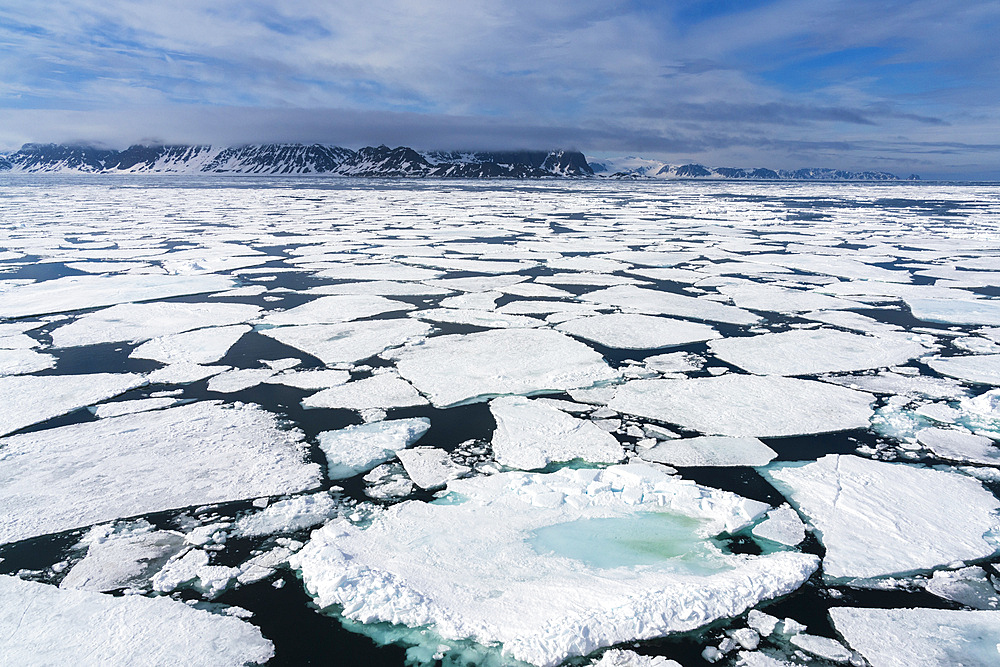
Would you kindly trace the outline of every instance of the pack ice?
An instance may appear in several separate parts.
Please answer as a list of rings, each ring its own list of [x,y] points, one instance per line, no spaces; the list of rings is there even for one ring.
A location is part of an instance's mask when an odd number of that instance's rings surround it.
[[[301,573],[307,590],[323,609],[338,604],[344,617],[367,624],[386,623],[426,629],[444,641],[465,640],[500,646],[504,656],[542,666],[553,666],[572,656],[586,655],[603,646],[695,629],[716,619],[737,615],[760,601],[793,591],[809,577],[817,565],[816,557],[791,551],[762,556],[727,554],[709,539],[712,535],[743,528],[768,509],[766,505],[671,476],[647,464],[630,464],[603,469],[565,469],[549,474],[513,472],[449,482],[449,495],[437,503],[406,501],[377,514],[365,529],[336,519],[314,533],[311,542],[290,561]]]
[[[975,479],[955,473],[908,465],[880,462],[849,455],[828,455],[810,464],[776,463],[760,470],[813,524],[826,550],[823,566],[824,576],[831,579],[880,577],[921,571],[955,562],[990,557],[1000,546],[1000,502]]]
[[[196,609],[170,598],[133,596],[116,597],[83,590],[66,590],[9,576],[0,576],[0,656],[9,665],[55,665],[88,664],[128,667],[174,664],[233,666],[266,663],[274,654],[273,644],[262,636],[257,628],[241,620]]]
[[[215,402],[200,402],[183,406],[107,419],[3,438],[0,443],[4,455],[0,464],[0,544],[115,519],[168,509],[270,495],[292,493],[319,486],[320,466],[305,461],[305,449],[300,432],[278,429],[276,417],[252,405],[225,407]]]
[[[574,319],[556,326],[558,330],[611,348],[634,349],[654,349],[684,345],[720,337],[717,331],[708,325],[669,318],[635,314],[609,314]]]

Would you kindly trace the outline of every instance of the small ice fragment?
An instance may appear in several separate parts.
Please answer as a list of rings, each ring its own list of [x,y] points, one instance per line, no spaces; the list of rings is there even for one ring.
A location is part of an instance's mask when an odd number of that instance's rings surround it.
[[[803,633],[792,636],[789,640],[791,644],[815,656],[838,663],[848,663],[851,659],[852,653],[836,640],[825,637]]]
[[[600,658],[590,663],[588,667],[682,667],[679,663],[662,656],[653,656],[641,655],[632,651],[620,649],[609,649]]]
[[[967,567],[954,571],[935,571],[925,586],[925,590],[933,595],[965,605],[974,609],[989,610],[995,610],[1000,609],[1000,598],[987,572],[982,567]]]
[[[394,408],[427,405],[427,400],[417,392],[411,384],[392,373],[381,373],[367,378],[353,381],[326,389],[303,399],[302,404],[304,408],[335,408],[361,410],[373,408]]]
[[[795,511],[787,504],[768,512],[766,519],[752,529],[753,535],[789,546],[797,546],[805,537],[805,526]]]
[[[107,418],[159,409],[171,406],[177,403],[178,399],[167,397],[151,398],[122,401],[101,404],[91,409],[97,418]]]
[[[264,369],[237,369],[224,372],[213,377],[209,381],[207,387],[208,391],[223,393],[235,393],[258,385],[275,374],[274,370],[268,368]]]
[[[327,493],[317,493],[298,496],[293,498],[272,503],[260,511],[242,516],[235,522],[232,532],[235,537],[258,537],[281,533],[295,532],[309,528],[322,523],[335,514],[337,507],[335,500]]]
[[[250,325],[234,325],[225,327],[211,327],[155,338],[144,343],[132,351],[130,358],[152,359],[165,364],[183,363],[188,364],[212,364],[223,358],[234,344],[245,334],[251,330]]]
[[[749,612],[747,618],[748,626],[764,637],[770,636],[774,632],[775,628],[780,621],[778,618],[764,612],[754,609]]]
[[[377,422],[369,424],[350,426],[339,430],[320,433],[316,438],[327,459],[327,477],[332,480],[348,478],[366,471],[396,456],[397,451],[405,448],[418,441],[430,427],[430,420],[423,418],[413,418]]]
[[[431,447],[416,447],[418,448],[397,450],[396,454],[411,480],[418,486],[424,489],[429,490],[443,487],[448,481],[458,478],[468,473],[470,469],[453,462],[446,451]]]

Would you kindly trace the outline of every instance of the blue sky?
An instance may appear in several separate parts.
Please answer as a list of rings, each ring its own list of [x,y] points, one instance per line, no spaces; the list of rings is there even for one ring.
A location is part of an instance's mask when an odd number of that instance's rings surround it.
[[[0,1],[0,150],[29,141],[83,142],[119,146],[140,142],[235,143],[274,141],[324,142],[350,146],[383,143],[447,149],[568,147],[598,156],[631,154],[724,166],[873,168],[928,176],[1000,178],[1000,2],[836,2],[825,0],[596,1],[438,1],[374,0],[367,3],[235,0],[151,2],[128,0]]]

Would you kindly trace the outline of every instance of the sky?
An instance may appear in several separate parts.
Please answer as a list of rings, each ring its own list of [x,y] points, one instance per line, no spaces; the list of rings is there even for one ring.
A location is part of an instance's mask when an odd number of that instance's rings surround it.
[[[493,0],[369,0],[364,3],[315,0],[155,0],[0,0],[0,150],[16,149],[24,142],[86,143],[120,149],[134,143],[206,143],[317,142],[353,147],[382,144],[428,149],[578,149],[593,157],[635,155],[674,162],[743,167],[877,169],[926,177],[1000,179],[1000,1],[838,0]]]

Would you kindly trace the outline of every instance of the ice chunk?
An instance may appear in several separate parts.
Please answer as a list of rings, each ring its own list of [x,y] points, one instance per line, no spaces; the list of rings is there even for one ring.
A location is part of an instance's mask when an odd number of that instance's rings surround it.
[[[296,492],[318,486],[320,479],[319,465],[305,462],[305,449],[299,432],[278,429],[276,417],[254,406],[224,407],[214,402],[200,402],[183,406],[72,425],[0,439],[3,455],[0,464],[0,544],[124,517],[188,506]]]
[[[492,444],[494,456],[497,462],[506,467],[530,470],[543,468],[551,462],[563,462],[579,459],[590,462],[603,463],[618,462],[624,458],[624,450],[615,438],[588,420],[578,419],[552,407],[520,397],[503,397],[490,401],[490,408],[497,425],[493,435]]]
[[[830,638],[803,633],[792,635],[789,641],[794,646],[810,654],[838,663],[848,663],[852,657],[852,653],[839,642]]]
[[[952,324],[969,325],[1000,325],[1000,300],[984,299],[954,299],[905,297],[906,302],[915,318],[920,320]]]
[[[136,596],[115,597],[88,591],[68,590],[0,575],[0,653],[9,664],[89,664],[130,667],[176,664],[191,665],[206,664],[237,667],[251,663],[264,664],[274,655],[273,645],[252,625],[233,617],[209,613],[165,597],[151,598]]]
[[[430,427],[430,420],[425,418],[412,418],[377,422],[369,424],[349,426],[343,429],[320,433],[317,437],[317,441],[327,460],[327,476],[333,480],[347,478],[367,471],[382,463],[395,457],[397,452],[418,441]]]
[[[635,314],[610,314],[574,319],[557,326],[560,331],[613,348],[632,349],[653,349],[678,346],[717,338],[721,335],[708,325],[669,318]]]
[[[928,352],[928,348],[918,341],[903,336],[879,337],[861,335],[830,329],[799,330],[745,337],[734,337],[711,341],[709,347],[714,356],[753,373],[763,375],[808,375],[826,372],[859,370],[897,365]]]
[[[735,616],[762,600],[791,592],[805,581],[817,565],[813,555],[786,552],[763,556],[727,555],[708,538],[723,530],[744,527],[767,506],[673,477],[651,466],[634,464],[599,470],[564,469],[552,474],[509,473],[451,481],[448,489],[454,493],[439,503],[403,502],[377,515],[365,529],[337,519],[314,533],[311,542],[290,560],[321,608],[338,605],[344,617],[370,624],[385,622],[428,629],[429,640],[469,640],[498,647],[504,656],[547,667],[607,645],[691,630],[723,617]]]
[[[8,434],[23,428],[121,394],[129,390],[146,384],[146,378],[137,374],[120,374],[101,373],[77,375],[15,376],[0,377],[0,435]]]
[[[767,464],[777,456],[776,452],[755,437],[702,436],[693,438],[673,439],[665,441],[641,452],[640,457],[646,460],[679,467],[690,466],[710,466],[714,467],[737,466],[758,466]]]
[[[780,621],[778,618],[769,614],[753,609],[747,614],[747,622],[748,626],[756,631],[762,636],[766,637],[771,635]]]
[[[306,324],[336,323],[362,319],[389,312],[414,310],[414,305],[374,295],[332,295],[317,298],[285,311],[268,313],[260,320],[263,324],[275,326]]]
[[[230,366],[206,366],[189,363],[177,363],[168,365],[151,373],[147,376],[150,383],[179,384],[187,384],[196,382],[230,370]]]
[[[735,305],[741,308],[768,312],[793,313],[815,310],[831,310],[857,308],[862,304],[810,291],[791,289],[774,285],[746,282],[732,285],[723,285],[718,287],[719,292],[731,298]]]
[[[0,376],[32,373],[56,367],[56,358],[48,354],[39,353],[31,349],[0,349]]]
[[[780,507],[769,511],[765,520],[753,528],[752,532],[755,536],[790,546],[798,545],[805,537],[805,526],[795,511],[786,504]]]
[[[418,283],[407,283],[384,280],[369,281],[323,285],[311,288],[306,292],[312,294],[345,294],[399,296],[439,296],[449,294],[449,290]]]
[[[810,464],[773,464],[761,471],[812,523],[826,549],[823,574],[830,579],[878,577],[926,570],[956,561],[989,557],[996,552],[1000,535],[1000,502],[976,480],[960,474],[900,464],[885,463],[848,455],[828,455]]]
[[[681,352],[671,353],[651,356],[644,359],[643,362],[647,367],[653,370],[664,373],[679,373],[699,370],[702,366],[705,360],[700,357],[689,353]]]
[[[395,347],[426,335],[431,329],[431,325],[409,318],[331,324],[301,325],[263,329],[258,332],[307,353],[328,364],[360,361],[382,352],[388,348]]]
[[[411,480],[419,487],[430,490],[443,487],[447,482],[465,475],[471,470],[467,467],[457,464],[451,459],[445,450],[426,446],[410,449],[397,450],[396,454]]]
[[[109,403],[105,403],[89,409],[99,418],[105,418],[114,417],[168,407],[178,402],[178,399],[169,397],[152,397],[150,398],[120,401]]]
[[[853,312],[837,310],[815,311],[799,315],[804,318],[832,325],[836,327],[874,334],[886,334],[901,331],[901,327],[881,322],[873,318]]]
[[[834,607],[828,610],[838,633],[874,667],[953,667],[960,664],[966,667],[986,667],[997,664],[1000,654],[997,645],[1000,634],[1000,612],[932,609],[888,609]]]
[[[496,291],[489,291],[485,292],[472,292],[446,298],[440,301],[441,308],[469,309],[479,311],[486,310],[494,310],[496,307],[496,300],[502,297],[503,293]],[[537,287],[545,288],[545,286],[538,285]]]
[[[233,535],[239,537],[260,537],[280,533],[295,532],[309,528],[324,522],[336,513],[337,503],[327,492],[303,495],[273,503],[260,511],[244,516],[237,520],[233,528]]]
[[[93,527],[86,535],[78,546],[87,548],[86,556],[72,567],[60,584],[61,588],[83,589],[102,592],[125,588],[139,589],[147,586],[151,576],[184,547],[184,537],[174,532],[153,530],[148,522],[140,521],[115,527],[110,524]]]
[[[875,393],[946,399],[957,399],[965,396],[966,392],[960,383],[947,378],[938,378],[918,375],[910,376],[888,371],[884,371],[874,375],[828,376],[820,378],[824,381],[868,392]]]
[[[152,359],[165,364],[212,364],[223,358],[234,344],[245,334],[251,330],[250,325],[232,325],[224,327],[210,327],[182,333],[163,336],[147,341],[132,351],[130,358]]]
[[[326,389],[303,399],[302,405],[307,408],[336,408],[362,410],[372,408],[394,408],[427,405],[427,400],[416,391],[412,385],[392,373],[381,373],[364,379],[353,381]]]
[[[930,358],[927,363],[931,368],[941,374],[960,379],[971,383],[993,385],[1000,385],[1000,354],[992,354],[990,355],[976,355],[943,357],[939,356]]]
[[[442,308],[424,309],[410,314],[414,317],[437,322],[467,325],[489,328],[537,327],[544,324],[540,319],[485,310],[477,310],[446,307]]]
[[[953,571],[936,571],[926,583],[925,590],[930,593],[939,597],[957,602],[975,609],[1000,609],[1000,598],[996,589],[986,571],[979,567],[968,567]]]
[[[609,649],[600,658],[590,663],[590,667],[682,667],[679,663],[661,656],[653,656],[641,655],[629,650],[615,649]]]
[[[368,280],[389,281],[421,281],[437,278],[445,274],[438,271],[392,263],[362,264],[352,264],[344,263],[339,266],[322,271],[316,274],[319,277],[339,280],[362,281]]]
[[[588,293],[580,297],[582,300],[609,306],[614,306],[642,313],[658,315],[671,315],[694,319],[744,325],[753,324],[760,321],[760,317],[746,310],[732,306],[721,304],[711,300],[637,287],[633,285],[623,285]]]
[[[600,355],[587,346],[556,331],[529,329],[500,329],[461,335],[449,335],[430,338],[418,345],[401,349],[394,354],[400,374],[411,382],[438,407],[447,407],[505,394],[523,394],[549,392],[589,386],[615,379],[618,374],[607,365]]]
[[[277,372],[269,368],[261,369],[236,369],[224,372],[214,376],[209,380],[207,388],[209,391],[223,393],[235,393],[259,385],[274,375]]]
[[[730,374],[716,377],[675,380],[641,380],[631,381],[618,388],[609,406],[619,412],[679,425],[702,433],[743,437],[776,437],[829,432],[867,427],[872,414],[871,405],[874,398],[869,394],[814,381],[774,376],[757,376]]]
[[[85,314],[72,323],[59,327],[52,332],[53,346],[62,348],[123,341],[136,343],[157,337],[212,326],[222,326],[242,323],[256,317],[262,308],[247,304],[213,303],[157,302],[140,304],[123,304],[92,313]]]
[[[989,438],[971,433],[965,430],[936,428],[924,428],[915,433],[917,440],[939,457],[948,460],[977,463],[989,465],[1000,465],[1000,448]]]
[[[19,286],[0,293],[0,318],[10,318],[95,308],[130,302],[136,302],[227,290],[235,286],[235,281],[226,277],[215,275],[191,276],[143,275],[97,275],[93,276],[69,276],[52,280]]]
[[[341,370],[319,369],[280,373],[268,378],[263,382],[270,384],[279,384],[306,390],[323,389],[344,384],[350,380],[350,371]]]

